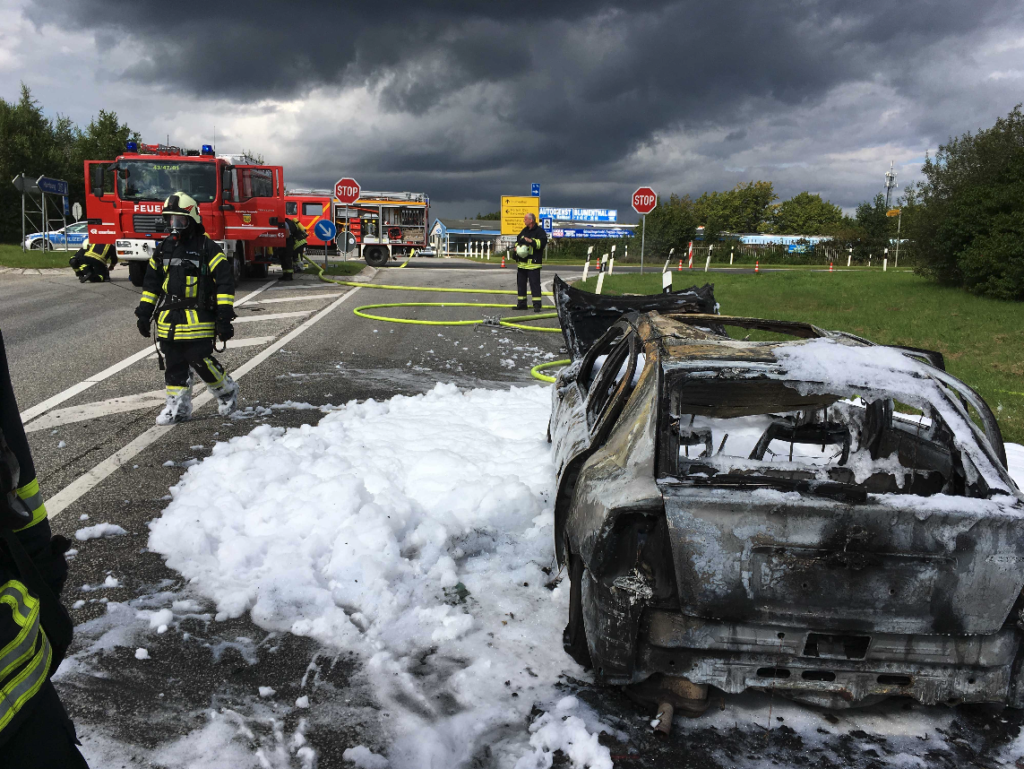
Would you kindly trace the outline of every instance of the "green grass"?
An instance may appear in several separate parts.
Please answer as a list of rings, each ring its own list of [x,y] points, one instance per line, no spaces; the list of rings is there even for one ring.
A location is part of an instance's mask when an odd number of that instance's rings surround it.
[[[23,253],[20,245],[10,244],[0,244],[0,266],[31,269],[41,269],[63,267],[68,267],[68,260],[78,251],[77,247],[65,252],[61,250],[50,251],[34,250],[27,250]]]
[[[978,390],[997,414],[1005,440],[1024,444],[1024,305],[973,296],[957,289],[939,286],[911,273],[870,271],[827,273],[792,271],[751,274],[673,274],[676,290],[692,284],[713,283],[722,314],[805,321],[827,329],[847,331],[881,344],[898,344],[936,350],[944,354],[948,371]],[[661,275],[656,274],[607,276],[604,285],[605,294],[649,294],[661,291]],[[593,277],[578,287],[594,291],[596,281]]]

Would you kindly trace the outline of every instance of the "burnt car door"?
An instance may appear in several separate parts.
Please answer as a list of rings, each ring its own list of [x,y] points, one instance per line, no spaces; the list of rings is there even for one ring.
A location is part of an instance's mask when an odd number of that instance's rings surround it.
[[[581,465],[605,439],[633,389],[640,366],[640,342],[628,319],[623,319],[607,330],[578,361],[562,372],[555,385],[554,401],[549,431],[553,445],[557,482],[555,534],[557,555],[561,560],[564,550],[561,536],[576,480]]]

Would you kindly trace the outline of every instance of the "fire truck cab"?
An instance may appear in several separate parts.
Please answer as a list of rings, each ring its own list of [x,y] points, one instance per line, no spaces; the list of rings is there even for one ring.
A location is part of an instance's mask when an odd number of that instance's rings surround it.
[[[266,276],[274,248],[286,244],[283,167],[264,165],[245,155],[215,155],[211,145],[203,145],[202,150],[184,150],[173,146],[140,144],[130,141],[124,154],[113,160],[85,160],[86,196],[89,242],[114,245],[118,258],[128,264],[131,283],[141,286],[149,258],[166,235],[161,211],[164,199],[181,190],[197,201],[204,228],[233,262],[236,279]]]
[[[294,189],[285,196],[289,216],[298,219],[309,231],[309,244],[318,247],[332,246],[315,237],[315,223],[324,218],[332,217],[337,229],[337,244],[348,244],[346,251],[354,247],[369,265],[379,267],[386,265],[391,258],[397,258],[427,246],[429,213],[429,198],[425,193],[403,192],[380,192],[362,191],[359,200],[349,205],[340,203],[329,190]]]

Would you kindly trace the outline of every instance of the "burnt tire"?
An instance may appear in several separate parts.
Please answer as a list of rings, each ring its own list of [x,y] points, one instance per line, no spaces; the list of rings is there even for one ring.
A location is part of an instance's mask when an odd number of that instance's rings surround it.
[[[389,257],[387,249],[376,247],[364,250],[364,259],[368,265],[379,268],[385,266]]]
[[[585,568],[581,557],[574,555],[570,555],[569,564],[570,600],[568,616],[568,622],[563,632],[563,647],[567,654],[585,669],[589,669],[593,666],[588,644],[584,620],[582,601],[582,583],[585,573]]]
[[[143,287],[147,266],[147,262],[141,261],[128,261],[129,279],[132,285],[138,287]]]

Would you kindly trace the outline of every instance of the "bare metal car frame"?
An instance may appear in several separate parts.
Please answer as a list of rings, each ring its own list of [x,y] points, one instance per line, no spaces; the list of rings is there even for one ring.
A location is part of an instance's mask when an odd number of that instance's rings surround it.
[[[926,703],[995,702],[1024,707],[1021,592],[1024,581],[1024,498],[1009,476],[998,422],[980,395],[945,371],[940,353],[893,347],[914,360],[964,421],[955,435],[945,426],[909,429],[892,415],[892,399],[881,396],[859,412],[860,437],[878,460],[905,464],[906,488],[897,488],[884,472],[857,483],[843,466],[813,473],[764,470],[727,472],[709,465],[715,449],[707,436],[688,433],[681,421],[754,413],[759,409],[815,410],[847,394],[806,393],[781,368],[782,349],[825,338],[854,349],[872,346],[867,340],[807,324],[718,316],[711,287],[655,297],[594,297],[555,279],[555,298],[572,361],[556,378],[549,429],[558,475],[555,515],[555,552],[571,578],[570,614],[564,637],[565,649],[607,684],[628,685],[643,699],[701,710],[709,685],[730,693],[759,688],[827,707],[844,707],[902,694]],[[825,443],[828,430],[851,432],[840,423],[797,425],[781,422],[771,429]],[[786,334],[788,342],[749,342],[730,339],[725,326]]]

